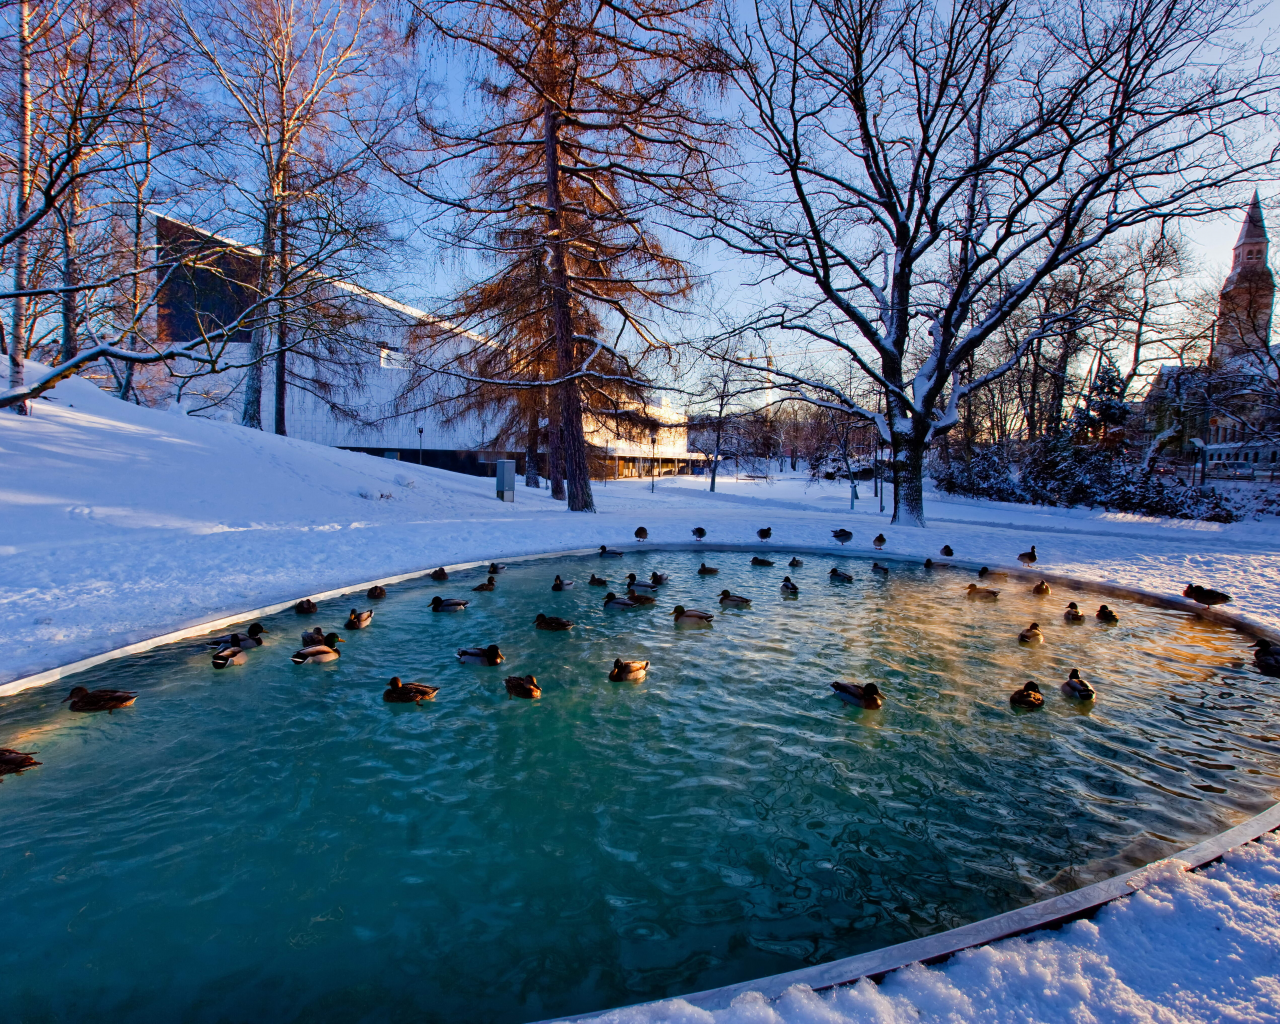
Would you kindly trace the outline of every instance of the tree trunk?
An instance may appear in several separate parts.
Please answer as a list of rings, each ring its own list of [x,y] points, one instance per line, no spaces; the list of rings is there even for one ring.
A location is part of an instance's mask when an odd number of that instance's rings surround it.
[[[928,426],[901,413],[891,412],[891,424],[895,422],[910,424],[907,431],[891,431],[891,442],[894,491],[892,524],[925,527],[923,508],[923,478]]]
[[[540,487],[537,459],[538,453],[539,427],[540,416],[539,408],[536,404],[529,414],[526,447],[526,468],[525,479],[526,487],[535,488]]]
[[[716,488],[716,481],[718,473],[718,467],[720,459],[721,441],[721,431],[717,430],[711,470],[710,492],[715,492]]]
[[[288,312],[284,289],[287,276],[288,237],[287,230],[287,208],[281,207],[279,213],[279,281],[281,292],[277,305],[277,351],[275,357],[274,404],[274,432],[278,435],[286,435],[287,358],[288,330]]]
[[[28,209],[31,120],[30,104],[31,82],[30,8],[28,0],[21,0],[19,7],[19,147],[16,189],[16,220],[20,224],[26,219]],[[9,388],[20,388],[24,386],[25,330],[25,297],[20,293],[25,289],[28,251],[27,234],[25,231],[16,241],[15,250],[14,285],[15,295],[13,309],[13,329],[9,344]],[[28,409],[26,402],[17,402],[12,408],[17,415],[27,415]]]
[[[67,192],[67,199],[62,219],[63,237],[63,256],[62,283],[64,288],[71,289],[78,283],[78,234],[79,198],[78,189],[74,186]],[[78,353],[77,318],[78,301],[76,293],[68,290],[61,296],[62,335],[58,362],[65,363]]]
[[[577,369],[577,349],[572,322],[571,300],[568,282],[559,176],[558,115],[553,105],[548,101],[544,106],[544,136],[550,248],[550,274],[558,377],[567,376]],[[570,511],[595,511],[589,476],[587,449],[582,419],[581,393],[576,380],[564,381],[559,387],[561,443],[568,489],[568,507]]]
[[[548,474],[551,486],[551,495],[554,500],[566,500],[566,494],[564,476],[563,447],[563,434],[560,422],[561,414],[559,398],[553,391],[549,396],[548,437]]]
[[[241,425],[254,429],[262,430],[262,362],[264,350],[263,335],[269,326],[264,324],[255,328],[251,335],[249,362],[246,373]],[[263,255],[260,262],[258,295],[260,299],[269,293],[273,279],[273,269],[275,246],[274,228],[275,212],[273,206],[265,210]]]

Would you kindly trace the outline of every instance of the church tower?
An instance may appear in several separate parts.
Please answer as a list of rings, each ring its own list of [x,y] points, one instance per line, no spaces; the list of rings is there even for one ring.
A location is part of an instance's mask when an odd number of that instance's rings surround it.
[[[1269,348],[1271,320],[1275,288],[1274,278],[1267,262],[1268,242],[1259,196],[1255,190],[1234,249],[1232,268],[1221,289],[1215,350],[1218,359],[1225,364]]]

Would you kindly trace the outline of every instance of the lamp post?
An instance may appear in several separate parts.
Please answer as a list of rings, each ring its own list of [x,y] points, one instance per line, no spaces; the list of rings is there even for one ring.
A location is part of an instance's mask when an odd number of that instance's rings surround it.
[[[419,435],[419,464],[421,467],[423,460],[423,434],[424,428],[421,426],[417,426],[417,431]]]
[[[650,436],[651,446],[651,493],[656,492],[656,446],[657,436],[656,432],[651,432]]]

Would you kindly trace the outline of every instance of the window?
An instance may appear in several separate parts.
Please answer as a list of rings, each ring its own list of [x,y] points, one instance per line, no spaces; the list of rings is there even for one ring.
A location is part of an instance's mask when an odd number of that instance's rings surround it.
[[[381,368],[403,370],[408,369],[407,356],[397,348],[383,345],[379,348]]]

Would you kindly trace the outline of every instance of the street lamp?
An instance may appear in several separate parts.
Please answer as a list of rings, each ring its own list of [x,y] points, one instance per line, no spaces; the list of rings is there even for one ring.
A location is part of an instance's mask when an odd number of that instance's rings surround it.
[[[656,449],[657,433],[655,431],[650,433],[651,449],[651,493],[656,492]]]

